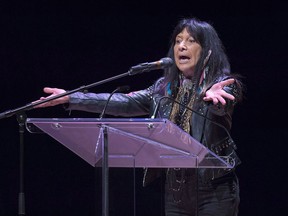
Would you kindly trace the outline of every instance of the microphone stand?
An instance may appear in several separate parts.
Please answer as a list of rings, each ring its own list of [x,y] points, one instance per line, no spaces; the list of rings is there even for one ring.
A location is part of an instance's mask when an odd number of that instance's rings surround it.
[[[19,172],[20,176],[19,188],[18,203],[18,215],[25,215],[25,203],[24,184],[24,140],[25,124],[27,117],[25,113],[20,113],[18,114],[17,115],[17,119],[19,126],[19,135],[20,139],[19,154],[19,164],[20,168]]]
[[[84,85],[78,88],[53,96],[47,98],[43,100],[29,103],[21,107],[20,107],[0,113],[0,119],[10,117],[17,114],[17,120],[19,124],[20,148],[19,156],[20,168],[20,173],[19,182],[20,188],[18,200],[18,215],[25,215],[25,205],[24,182],[24,134],[26,121],[27,117],[25,111],[31,110],[35,106],[66,96],[76,92],[83,91],[96,86],[118,79],[128,76],[139,74],[143,72],[147,72],[151,70],[144,69],[135,71],[132,67],[128,72],[123,73],[100,81],[88,85]],[[108,167],[108,153],[107,148],[108,150],[107,144],[108,140],[107,135],[107,129],[108,128],[104,127],[104,135],[105,133],[104,145],[102,169],[104,169],[103,173],[107,173]],[[104,216],[109,216],[108,201],[108,187],[105,185],[102,199],[103,199],[102,205],[103,209],[102,212]],[[103,175],[102,180],[107,186],[108,182],[107,175]]]

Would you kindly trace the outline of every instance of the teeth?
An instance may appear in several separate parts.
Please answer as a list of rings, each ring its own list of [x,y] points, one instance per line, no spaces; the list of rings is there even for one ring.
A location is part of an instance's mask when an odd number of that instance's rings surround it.
[[[189,59],[187,58],[180,58],[179,61],[181,63],[185,63],[189,61]]]

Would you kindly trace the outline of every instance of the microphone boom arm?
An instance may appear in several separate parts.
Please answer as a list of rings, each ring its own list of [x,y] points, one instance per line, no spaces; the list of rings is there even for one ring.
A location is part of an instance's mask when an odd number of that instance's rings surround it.
[[[5,112],[0,113],[0,119],[10,117],[21,112],[33,109],[33,107],[53,100],[56,99],[69,95],[76,92],[83,91],[84,91],[90,88],[112,81],[128,76],[130,76],[138,74],[143,71],[141,70],[132,71],[133,66],[129,71],[109,78],[93,83],[88,85],[84,85],[80,87],[73,90],[67,91],[63,93],[50,97],[40,101],[34,102],[29,103],[21,107],[16,108],[11,110],[3,111]],[[161,60],[156,63],[160,64],[161,65],[156,68],[155,67],[151,67],[151,65],[154,65],[154,63],[146,63],[150,65],[150,68],[151,69],[145,71],[149,71],[154,69],[158,69],[171,66],[172,64],[172,59],[168,58],[162,58]]]

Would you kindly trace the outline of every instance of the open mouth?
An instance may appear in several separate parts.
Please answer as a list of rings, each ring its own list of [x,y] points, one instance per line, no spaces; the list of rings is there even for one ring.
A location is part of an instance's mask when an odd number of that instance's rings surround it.
[[[187,56],[182,56],[184,55],[180,56],[179,56],[178,60],[179,58],[179,63],[185,63],[189,61],[191,59]]]

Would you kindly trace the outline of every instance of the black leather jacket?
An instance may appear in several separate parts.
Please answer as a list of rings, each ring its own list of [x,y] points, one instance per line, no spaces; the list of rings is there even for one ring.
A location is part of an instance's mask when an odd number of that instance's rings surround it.
[[[233,108],[237,100],[238,94],[236,86],[234,84],[224,87],[225,91],[235,96],[236,100],[234,102],[229,100],[225,106],[215,105],[203,101],[202,99],[203,95],[198,94],[195,101],[194,112],[192,113],[191,124],[192,122],[191,135],[198,141],[220,156],[227,156],[227,160],[236,166],[241,162],[235,152],[236,146],[229,134],[231,128]],[[159,101],[159,112],[158,116],[162,118],[168,118],[173,104],[173,100],[167,98],[163,98],[162,94],[156,93],[158,82],[156,82],[155,84],[146,89],[129,93],[130,94],[115,93],[112,97],[107,108],[106,113],[115,116],[128,117],[145,116],[147,117],[152,114]],[[84,93],[78,92],[70,95],[68,110],[79,110],[91,112],[101,113],[110,94],[106,93],[95,94],[93,93]],[[231,171],[226,169],[200,169],[200,174],[204,180],[213,179],[222,176]],[[144,185],[148,182],[152,181],[158,174],[145,171]]]

